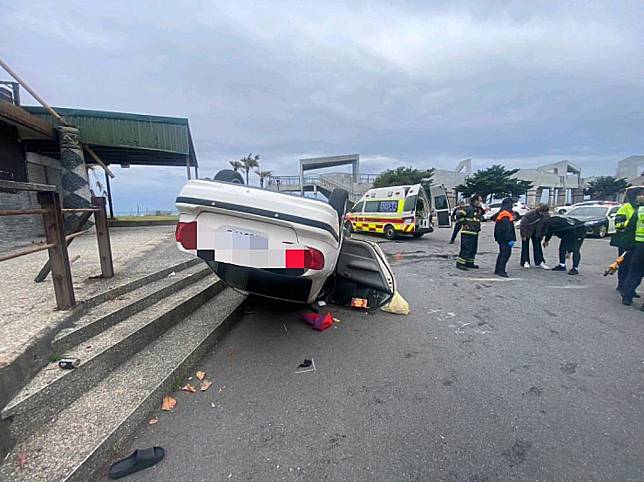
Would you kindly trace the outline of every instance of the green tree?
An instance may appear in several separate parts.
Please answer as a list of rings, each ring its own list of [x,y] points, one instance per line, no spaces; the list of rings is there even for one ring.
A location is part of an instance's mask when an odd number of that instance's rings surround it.
[[[591,199],[610,200],[614,200],[617,194],[630,186],[630,185],[625,178],[617,178],[613,176],[600,176],[588,182],[588,186],[585,190],[585,194],[591,195]]]
[[[246,185],[248,185],[249,181],[249,174],[251,170],[259,168],[259,158],[260,158],[259,154],[255,155],[254,156],[252,152],[245,157],[242,158],[238,161],[233,161],[239,163],[239,169],[245,173]]]
[[[239,161],[229,161],[229,163],[235,172],[238,172],[243,166],[243,164]]]
[[[389,169],[378,175],[373,184],[374,188],[402,185],[410,185],[429,182],[434,173],[434,169],[421,170],[410,167],[399,167],[395,169]]]
[[[532,184],[530,181],[520,180],[512,177],[519,169],[513,169],[509,170],[500,165],[494,165],[488,168],[480,170],[467,177],[464,184],[456,186],[456,191],[461,193],[466,197],[475,194],[479,194],[484,200],[489,201],[495,197],[499,198],[508,196],[517,197],[532,188]]]
[[[272,172],[270,171],[265,171],[257,170],[256,173],[259,177],[260,181],[260,186],[263,190],[264,186],[265,179],[269,178],[272,174]]]

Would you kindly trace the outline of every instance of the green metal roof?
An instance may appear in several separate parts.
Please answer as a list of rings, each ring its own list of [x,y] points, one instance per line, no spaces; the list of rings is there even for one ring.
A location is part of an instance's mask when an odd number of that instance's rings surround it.
[[[82,143],[91,145],[105,163],[120,163],[154,165],[185,165],[188,160],[191,166],[198,166],[189,127],[188,119],[182,118],[104,111],[63,108],[53,108],[70,124],[79,128]],[[21,106],[25,110],[48,123],[53,127],[57,127],[57,122],[43,107],[29,106]],[[46,148],[41,142],[41,150]]]

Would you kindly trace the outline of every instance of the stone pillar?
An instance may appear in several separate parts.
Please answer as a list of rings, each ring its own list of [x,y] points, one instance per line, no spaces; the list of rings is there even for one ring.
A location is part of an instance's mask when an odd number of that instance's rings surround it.
[[[584,190],[582,189],[573,189],[572,192],[572,202],[573,204],[584,201]]]
[[[557,198],[556,205],[559,206],[565,205],[566,201],[566,189],[564,188],[558,188],[557,193]]]
[[[86,166],[84,160],[84,156],[80,138],[79,130],[74,127],[59,127],[60,158],[63,169],[61,182],[62,188],[63,208],[88,208],[92,207]],[[64,221],[65,232],[68,233],[80,227],[77,224],[82,213],[66,213]]]
[[[531,208],[536,207],[539,201],[539,199],[537,195],[538,193],[538,189],[532,189],[527,192],[526,200],[526,204]]]

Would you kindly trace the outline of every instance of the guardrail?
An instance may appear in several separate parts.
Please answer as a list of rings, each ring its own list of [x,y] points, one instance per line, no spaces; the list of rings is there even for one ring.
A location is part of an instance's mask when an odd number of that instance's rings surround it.
[[[63,310],[71,309],[76,305],[70,264],[67,247],[75,238],[84,234],[89,231],[81,229],[93,214],[95,224],[102,278],[110,278],[114,275],[112,254],[107,221],[106,204],[104,197],[92,197],[92,208],[67,209],[62,208],[59,195],[54,186],[47,185],[0,180],[0,191],[15,193],[23,191],[37,192],[37,197],[40,208],[15,210],[0,210],[0,216],[42,215],[46,242],[0,255],[0,262],[43,251],[48,250],[49,260],[35,279],[36,282],[44,280],[50,270],[58,309]],[[65,235],[63,220],[63,213],[82,213],[76,226],[72,233]]]

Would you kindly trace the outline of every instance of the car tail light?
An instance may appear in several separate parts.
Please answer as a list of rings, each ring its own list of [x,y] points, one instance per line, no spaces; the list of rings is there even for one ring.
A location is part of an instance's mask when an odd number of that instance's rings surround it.
[[[196,220],[191,222],[178,222],[176,227],[175,236],[176,241],[180,243],[184,249],[191,250],[197,250],[197,224]]]
[[[324,254],[315,248],[308,247],[307,249],[286,250],[285,255],[285,260],[286,268],[305,269],[320,270],[324,268]]]

